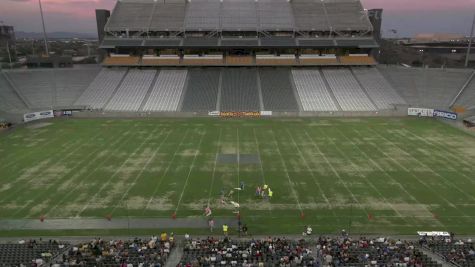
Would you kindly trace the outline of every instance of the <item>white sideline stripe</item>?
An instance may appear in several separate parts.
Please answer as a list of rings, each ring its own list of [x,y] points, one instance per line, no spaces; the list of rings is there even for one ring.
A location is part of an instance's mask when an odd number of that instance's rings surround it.
[[[388,206],[390,206],[393,211],[405,221],[408,222],[402,214],[393,206],[381,192],[369,179],[356,168],[355,169],[355,164],[350,157],[346,156],[347,155],[343,152],[341,150],[334,142],[334,141],[329,138],[331,143],[333,143],[340,154],[342,154],[346,159],[350,161],[352,166],[353,166],[354,171],[355,170],[362,175],[366,181],[380,196]],[[345,139],[349,141],[352,145],[353,146],[371,162],[373,162],[371,158],[362,150],[349,138],[347,136],[343,134],[343,132],[338,129],[337,129]]]
[[[418,181],[431,191],[436,195],[439,195],[439,197],[449,204],[449,206],[456,207],[456,206],[447,199],[441,195],[438,194],[435,190],[426,183],[420,179],[419,178],[417,175],[413,174],[414,173],[405,167],[405,166],[386,154],[387,153],[384,153],[386,157],[387,157],[394,161],[395,162],[403,169],[412,176]],[[359,133],[357,134],[360,134],[357,130],[353,129],[355,131]],[[395,146],[394,144],[390,142],[393,146]],[[400,151],[401,149],[396,146]],[[382,136],[377,133],[380,137]],[[462,214],[466,214],[462,212]]]
[[[188,173],[181,193],[175,210],[175,214],[176,214],[178,210],[182,200],[185,190],[187,187],[189,179],[196,161],[197,156],[198,156],[201,145],[205,135],[206,135],[206,130],[203,135],[201,135],[200,141],[198,145],[198,147],[194,155],[194,157]]]
[[[426,140],[418,135],[413,133],[406,129],[402,131],[409,133],[417,138],[417,139],[422,141],[431,146],[436,148],[441,149],[445,152],[445,155],[450,156],[455,160],[461,162],[468,167],[473,169],[474,165],[473,163],[471,164],[464,159],[463,157],[461,158],[457,158],[456,156],[452,156],[451,150],[439,145],[439,146],[433,142],[428,140]],[[460,174],[464,176],[469,180],[471,184],[475,184],[475,180],[468,176],[464,173],[461,172],[457,169],[450,166],[449,166],[451,169]]]
[[[455,189],[466,196],[475,200],[475,197],[469,194],[462,190],[455,184],[451,182],[450,181],[450,180],[436,172],[431,168],[409,153],[391,141],[375,131],[372,132],[376,132],[378,136],[385,140],[402,152],[408,156],[414,159],[420,165],[430,170],[430,172],[443,179],[447,185],[450,185]]]
[[[321,185],[320,184],[315,176],[314,172],[312,171],[306,159],[301,150],[298,146],[293,136],[287,128],[286,130],[291,139],[293,144],[297,149],[301,158],[302,158],[309,172],[310,172],[315,184],[316,184],[326,203],[331,207],[332,207],[332,205],[322,189]]]
[[[282,163],[283,163],[284,169],[285,172],[288,180],[291,191],[297,203],[299,209],[302,214],[303,211],[299,199],[291,180],[288,170],[287,166],[282,156],[281,151],[273,130],[271,128],[270,130],[272,133],[275,144]]]
[[[110,153],[107,158],[90,171],[88,171],[87,175],[83,177],[82,176],[78,185],[82,185],[86,179],[90,177],[99,167],[103,166],[104,162],[105,162],[112,157],[113,153]],[[59,207],[59,205],[64,202],[63,201],[69,197],[69,195],[77,190],[81,186],[75,186],[72,190],[68,191],[68,193],[58,201],[56,205],[54,206],[45,214],[46,216]],[[130,130],[124,133],[124,136],[117,138],[115,142],[114,142],[110,144],[114,146],[114,148],[116,143],[120,143],[120,144],[117,148],[118,149],[122,146],[119,146],[125,144],[128,142],[123,142],[121,143],[121,140],[126,137],[127,137],[130,132]],[[95,161],[91,160],[90,163],[94,162]]]
[[[142,214],[144,214],[153,200],[154,196],[156,193],[156,192],[162,183],[171,166],[173,163],[179,149],[183,144],[183,142],[185,139],[189,131],[189,128],[187,128],[184,135],[180,142],[177,146],[174,152],[173,156],[171,160],[167,166],[164,173],[163,173],[154,189],[150,198],[147,204],[142,212]]]
[[[331,163],[326,156],[320,149],[317,144],[313,139],[304,128],[304,132],[309,140],[311,140],[312,143],[317,150],[319,154],[323,157],[328,166],[330,167],[332,171],[337,177],[349,193],[355,203],[359,205],[362,210],[364,210],[367,215],[368,215],[368,213],[361,203],[358,200],[350,189],[346,183]]]
[[[92,200],[96,198],[97,196],[111,181],[122,169],[129,160],[134,157],[137,153],[142,147],[142,146],[146,144],[155,133],[157,129],[157,127],[155,127],[155,128],[151,134],[134,150],[134,152],[129,155],[116,170],[111,176],[90,199],[76,215],[76,217],[80,216],[80,214],[84,212],[89,206]]]
[[[110,213],[113,214],[113,213],[118,206],[119,205],[123,202],[124,198],[128,196],[128,194],[132,188],[134,186],[135,186],[137,181],[141,176],[145,170],[155,157],[160,150],[160,149],[170,135],[172,131],[170,130],[166,136],[162,141],[158,147],[148,159],[140,171],[136,176],[132,184],[128,186],[128,188],[124,194],[122,196],[118,203],[118,205],[115,205],[113,209]],[[160,133],[160,137],[162,136]]]
[[[222,132],[222,128],[220,128],[220,132],[219,130],[217,149],[216,148],[215,158],[212,175],[212,178],[209,190],[208,199],[208,203],[207,201],[208,206],[210,205],[212,190],[214,183],[216,172],[217,162],[218,154],[220,149],[220,145]]]

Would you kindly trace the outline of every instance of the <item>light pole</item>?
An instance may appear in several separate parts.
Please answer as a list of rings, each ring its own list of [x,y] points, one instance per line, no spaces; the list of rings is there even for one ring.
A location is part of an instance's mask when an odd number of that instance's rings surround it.
[[[42,5],[41,0],[37,0],[39,1],[39,5],[41,17],[43,30],[44,37],[44,41],[45,47],[46,56],[49,57],[48,43],[46,31],[44,19]]]
[[[471,49],[473,36],[474,32],[475,24],[475,14],[474,17],[471,29],[469,42],[466,57],[465,62],[465,66],[467,69],[469,61],[469,60]]]

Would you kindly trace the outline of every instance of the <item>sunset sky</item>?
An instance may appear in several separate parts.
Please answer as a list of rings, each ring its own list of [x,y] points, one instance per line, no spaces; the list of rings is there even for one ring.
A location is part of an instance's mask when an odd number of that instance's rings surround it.
[[[475,11],[475,0],[362,0],[365,8],[384,8],[383,22],[383,29],[388,36],[388,29],[397,29],[400,36],[411,36],[416,33],[429,32],[444,32],[468,34]],[[42,0],[45,13],[46,24],[48,32],[59,31],[65,31],[89,33],[96,33],[94,10],[98,8],[112,9],[116,0]],[[15,26],[16,30],[20,31],[37,32],[41,31],[41,24],[38,9],[38,0],[0,0],[0,20],[6,24]]]

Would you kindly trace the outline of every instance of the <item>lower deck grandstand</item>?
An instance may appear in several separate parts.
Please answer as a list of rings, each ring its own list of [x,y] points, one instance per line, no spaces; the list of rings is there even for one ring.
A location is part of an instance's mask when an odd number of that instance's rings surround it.
[[[454,106],[472,109],[473,87],[472,72],[464,70],[409,69],[398,67],[339,67],[335,68],[237,67],[235,68],[197,68],[183,69],[177,68],[149,69],[107,68],[101,69],[95,68],[71,70],[50,70],[4,71],[0,76],[2,99],[9,100],[1,107],[4,112],[17,113],[47,109],[85,109],[101,111],[126,112],[194,112],[203,114],[212,111],[258,111],[267,110],[277,112],[331,112],[342,111],[346,112],[394,110],[398,107],[417,107],[447,109]]]

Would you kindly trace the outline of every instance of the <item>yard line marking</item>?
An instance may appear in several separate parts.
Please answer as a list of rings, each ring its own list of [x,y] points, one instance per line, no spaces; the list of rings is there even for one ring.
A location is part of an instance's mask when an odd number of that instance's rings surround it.
[[[402,130],[416,137],[417,139],[422,141],[428,145],[437,148],[439,151],[444,152],[445,155],[450,156],[455,160],[459,162],[461,162],[466,166],[472,169],[475,165],[473,164],[469,164],[462,156],[461,158],[457,158],[457,157],[452,155],[453,151],[454,150],[441,146],[437,146],[434,142],[426,140],[419,136],[407,130]],[[471,184],[475,184],[475,180],[468,176],[464,173],[453,167],[449,165],[448,167],[452,169],[453,171],[462,175],[467,178],[467,179]],[[437,155],[440,157],[442,156]]]
[[[384,151],[380,150],[386,157],[390,159],[403,169],[409,174],[414,177],[417,181],[423,185],[428,189],[431,191],[440,198],[446,202],[447,202],[448,205],[452,207],[456,207],[456,205],[455,205],[447,199],[441,195],[426,183],[422,180],[416,175],[397,160],[394,159],[386,153]],[[358,131],[359,130],[354,129],[352,130],[356,132],[360,135],[362,134]],[[458,209],[462,214],[466,215],[466,214]],[[375,147],[377,146],[375,145],[374,145]]]
[[[287,164],[286,164],[281,152],[279,145],[275,136],[274,130],[270,129],[271,133],[272,131],[273,138],[277,148],[278,153],[280,157],[282,164],[283,162],[284,170],[285,172],[289,183],[290,189],[297,203],[297,204],[301,214],[303,211],[302,207],[297,194],[293,185],[288,171]]]
[[[435,175],[441,178],[445,181],[445,184],[451,186],[458,191],[466,196],[475,200],[475,197],[469,194],[462,190],[455,184],[451,182],[445,177],[436,172],[431,168],[416,157],[409,153],[405,150],[401,148],[396,144],[390,140],[386,138],[377,132],[373,130],[372,131],[374,132],[383,139],[388,142],[406,155],[414,159],[421,166],[426,168]]]
[[[220,149],[220,144],[222,132],[222,128],[220,128],[219,134],[218,136],[217,147],[215,155],[215,159],[213,168],[211,184],[210,185],[209,191],[207,204],[208,206],[209,207],[211,199],[212,189],[214,185],[214,183],[216,171],[217,164],[219,151]]]
[[[240,188],[240,153],[239,132],[239,128],[236,128],[237,138],[237,187]],[[237,191],[237,196],[238,200],[237,203],[240,203],[240,190]],[[238,210],[240,210],[239,208]]]
[[[124,200],[124,198],[128,196],[128,194],[132,188],[133,187],[134,187],[137,181],[141,176],[145,170],[155,157],[160,150],[162,146],[171,134],[171,130],[170,132],[169,130],[165,138],[161,141],[160,145],[156,148],[152,154],[148,159],[140,171],[136,176],[132,184],[128,187],[126,191],[118,202],[118,205],[115,205],[110,214],[113,214],[116,209]],[[163,136],[161,131],[159,137]]]
[[[349,193],[355,203],[359,205],[362,210],[368,215],[368,213],[366,209],[358,200],[348,186],[344,180],[336,170],[334,167],[323,152],[322,152],[317,144],[313,139],[308,133],[306,129],[304,129],[304,132],[309,140],[311,140],[312,143],[317,150],[318,152],[323,158],[332,171]]]
[[[332,212],[334,212],[333,209],[331,202],[329,200],[322,189],[321,185],[320,184],[315,176],[314,172],[311,169],[306,159],[301,150],[295,141],[294,137],[292,135],[288,129],[286,129],[287,133],[290,137],[292,141],[292,142],[297,149],[301,158],[302,158],[309,172],[310,172],[314,182],[317,186],[325,201],[329,206],[332,210]]]
[[[119,173],[128,161],[134,157],[137,153],[154,135],[156,131],[157,127],[155,127],[155,128],[151,134],[132,152],[122,163],[111,176],[90,199],[76,215],[76,217],[79,217],[89,206],[92,202],[92,200],[96,199],[99,193],[101,193],[103,189],[107,187],[107,186],[112,180],[115,176],[119,174]]]
[[[175,211],[175,216],[178,211],[180,205],[186,188],[187,188],[188,182],[190,177],[198,155],[200,151],[201,145],[205,135],[206,135],[206,129],[204,133],[204,134],[201,135],[200,141],[197,148],[196,152],[195,152],[193,160],[186,178],[185,183],[181,192]]]
[[[263,161],[260,152],[260,146],[255,132],[255,128],[253,128],[253,133],[254,137],[257,147],[258,156],[260,161],[259,166],[260,164],[260,169],[262,176],[262,178],[261,179],[263,184],[267,184],[266,183],[265,175],[263,167]]]
[[[404,216],[394,207],[374,184],[367,178],[363,175],[362,175],[370,186],[380,195],[384,201],[385,202],[394,210],[397,215],[405,221],[408,222]],[[352,145],[353,146],[371,162],[378,168],[382,168],[377,164],[375,164],[375,162],[361,149],[349,138],[340,131],[337,126],[337,129],[345,139],[349,141]],[[350,161],[353,166],[355,166],[355,164],[351,159],[351,158],[346,156],[336,144],[335,144],[332,139],[331,141],[335,146],[338,151],[346,158]],[[359,172],[356,168],[353,167],[353,168]],[[412,195],[408,195],[411,196],[412,198]]]
[[[147,204],[142,212],[142,214],[144,214],[152,202],[157,190],[158,190],[162,183],[165,178],[165,177],[173,163],[179,149],[182,146],[185,139],[188,134],[189,130],[189,128],[187,128],[183,137],[180,141],[175,150],[171,160],[168,164],[166,169],[165,170],[165,171],[161,176],[157,184],[154,189],[150,198]]]
[[[75,187],[71,190],[57,202],[57,204],[51,208],[49,210],[45,215],[47,216],[53,211],[58,208],[63,201],[68,198],[70,194],[74,192],[83,184],[85,180],[91,176],[98,168],[103,166],[105,162],[111,158],[114,154],[110,153],[105,159],[92,170],[88,171],[87,175],[81,178],[78,186]],[[108,145],[108,147],[113,146],[115,146],[115,144],[119,143],[119,145],[116,149],[115,151],[119,149],[122,145],[127,144],[127,142],[121,142],[123,138],[128,137],[129,137],[130,130],[126,132],[125,131],[124,136],[118,138],[110,145]],[[93,161],[91,160],[91,162],[95,162]]]
[[[257,136],[255,132],[255,128],[253,128],[253,133],[254,139],[256,143],[257,147],[257,151],[260,163],[259,161],[259,163],[261,175],[262,176],[261,179],[262,184],[267,184],[266,182],[265,175],[263,167],[263,160],[261,156],[260,150],[260,146],[258,141]],[[270,215],[271,213],[272,215],[271,209],[272,211],[272,207],[270,204],[268,210]]]

